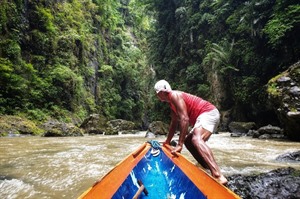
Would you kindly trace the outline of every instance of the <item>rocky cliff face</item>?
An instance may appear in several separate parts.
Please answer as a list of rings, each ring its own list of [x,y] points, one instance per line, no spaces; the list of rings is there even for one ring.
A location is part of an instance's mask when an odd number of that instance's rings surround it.
[[[232,104],[232,99],[230,96],[230,94],[228,86],[228,79],[225,78],[217,72],[216,71],[212,72],[213,71],[207,71],[208,75],[208,81],[211,82],[211,92],[213,93],[211,101],[221,110],[226,110],[230,109],[233,103]]]
[[[274,108],[288,138],[293,140],[300,141],[300,61],[290,67],[290,68],[279,75],[271,79],[268,83],[268,94],[271,106]]]

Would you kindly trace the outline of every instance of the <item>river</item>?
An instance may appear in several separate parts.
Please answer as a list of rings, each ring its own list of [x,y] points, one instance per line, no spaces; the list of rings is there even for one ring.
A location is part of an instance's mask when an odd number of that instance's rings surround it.
[[[144,131],[137,135],[99,136],[70,137],[56,138],[32,137],[8,137],[0,138],[0,199],[23,199],[28,198],[37,199],[44,198],[42,199],[76,198],[96,181],[98,180],[110,170],[119,162],[133,151],[148,139],[144,138]],[[293,167],[300,170],[300,164],[276,162],[275,159],[278,155],[289,152],[293,152],[300,149],[300,143],[282,141],[253,139],[246,137],[232,138],[229,133],[220,133],[212,136],[207,144],[212,148],[215,158],[220,166],[222,171],[225,175],[240,174],[252,174],[270,171],[270,170],[282,167]],[[184,147],[182,154],[195,163],[195,160]],[[159,141],[164,141],[164,137],[155,139]]]

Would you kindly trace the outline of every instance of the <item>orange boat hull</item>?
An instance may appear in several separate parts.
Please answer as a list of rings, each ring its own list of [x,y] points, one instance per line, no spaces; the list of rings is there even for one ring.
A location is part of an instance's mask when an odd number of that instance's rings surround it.
[[[195,165],[180,154],[173,155],[170,151],[172,147],[168,146],[163,146],[153,153],[151,145],[147,143],[143,143],[136,151],[132,153],[117,165],[107,174],[79,197],[81,199],[89,199],[132,198],[145,198],[149,199],[168,198],[204,198],[219,199],[224,198],[228,199],[241,198],[224,186],[219,183],[203,170]]]

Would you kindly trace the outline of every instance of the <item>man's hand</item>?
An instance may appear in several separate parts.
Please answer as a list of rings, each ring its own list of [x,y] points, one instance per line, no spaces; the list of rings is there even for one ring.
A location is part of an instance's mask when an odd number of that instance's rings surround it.
[[[181,153],[182,149],[182,146],[181,145],[177,145],[171,152],[173,154],[177,153],[175,152]]]

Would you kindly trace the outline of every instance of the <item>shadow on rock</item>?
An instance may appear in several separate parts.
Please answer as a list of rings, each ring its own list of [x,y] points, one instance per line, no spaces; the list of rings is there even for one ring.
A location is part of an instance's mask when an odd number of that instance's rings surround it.
[[[282,168],[271,171],[270,172],[261,174],[248,176],[238,175],[233,175],[228,177],[229,180],[228,187],[243,199],[251,199],[255,198],[260,199],[293,199],[300,198],[300,170],[296,170],[293,168],[290,167],[286,168]]]

